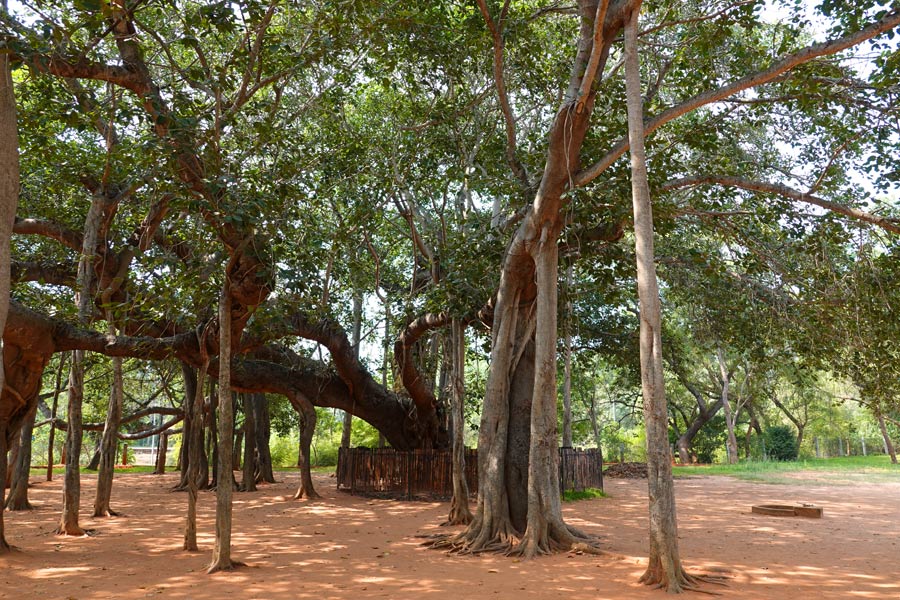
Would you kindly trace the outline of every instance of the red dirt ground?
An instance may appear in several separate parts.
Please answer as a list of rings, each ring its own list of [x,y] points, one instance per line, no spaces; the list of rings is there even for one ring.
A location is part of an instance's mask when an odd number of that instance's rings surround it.
[[[317,474],[318,489],[325,499],[314,503],[290,500],[298,482],[297,473],[278,473],[285,480],[254,493],[235,493],[234,557],[250,565],[233,573],[204,574],[213,543],[214,495],[202,492],[199,513],[201,554],[180,551],[186,495],[169,491],[178,475],[117,474],[112,506],[125,516],[111,519],[82,518],[82,525],[98,530],[91,538],[61,538],[52,534],[61,508],[61,481],[37,483],[29,492],[36,511],[6,514],[7,538],[19,551],[0,558],[0,598],[73,600],[159,598],[360,600],[365,598],[468,599],[573,599],[664,598],[663,593],[637,584],[647,553],[646,480],[607,480],[609,498],[565,504],[567,521],[600,537],[610,556],[559,555],[523,562],[500,556],[451,556],[421,547],[419,536],[438,532],[448,504],[366,499],[334,491],[334,479]],[[720,477],[677,479],[681,552],[689,571],[727,576],[728,587],[707,586],[709,590],[740,599],[900,599],[900,484],[888,483],[847,486],[764,485]],[[809,502],[825,507],[824,519],[788,519],[750,514],[751,504]],[[83,513],[92,505],[95,476],[83,477]]]

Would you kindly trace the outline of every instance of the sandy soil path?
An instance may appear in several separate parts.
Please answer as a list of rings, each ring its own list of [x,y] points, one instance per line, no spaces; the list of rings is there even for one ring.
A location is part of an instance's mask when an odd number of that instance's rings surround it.
[[[561,597],[571,600],[668,597],[637,584],[647,555],[646,481],[608,480],[609,498],[565,504],[567,521],[600,537],[612,556],[559,555],[523,562],[500,556],[460,557],[422,548],[419,536],[438,532],[448,504],[367,499],[336,492],[332,478],[316,476],[324,500],[313,503],[289,500],[298,483],[297,473],[278,473],[283,481],[252,493],[235,493],[234,556],[250,565],[233,573],[205,574],[213,542],[214,496],[201,493],[199,516],[201,554],[180,551],[186,496],[169,491],[178,475],[117,474],[112,506],[125,516],[111,519],[82,518],[82,525],[96,529],[97,536],[65,539],[52,535],[61,507],[61,481],[35,483],[30,492],[36,511],[6,514],[8,539],[19,551],[0,558],[0,599],[136,599],[140,598],[355,600],[375,598],[540,600]],[[709,588],[740,599],[900,599],[900,483],[846,486],[762,485],[721,477],[679,479],[676,483],[682,554],[689,570],[727,576],[728,588]],[[786,519],[750,514],[752,503],[811,502],[825,507],[825,519]],[[95,477],[84,476],[82,507],[91,507]]]

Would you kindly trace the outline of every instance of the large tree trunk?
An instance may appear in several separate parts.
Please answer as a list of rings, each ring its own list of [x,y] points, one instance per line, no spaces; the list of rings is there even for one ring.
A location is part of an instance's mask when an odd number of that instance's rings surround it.
[[[218,364],[219,374],[218,415],[218,452],[216,496],[216,540],[211,564],[208,569],[208,573],[234,569],[240,564],[231,559],[231,536],[232,522],[234,411],[231,384],[232,319],[231,310],[231,294],[227,268],[219,305],[219,359]]]
[[[730,377],[726,360],[723,351],[720,346],[717,350],[717,359],[719,367],[721,382],[721,400],[726,423],[727,436],[726,439],[726,446],[727,460],[729,464],[736,464],[738,460],[737,442],[735,434],[735,427],[736,415],[733,413],[729,397],[730,385]]]
[[[880,430],[882,434],[886,451],[889,455],[892,463],[897,465],[898,461],[894,445],[889,435],[883,415],[879,414],[877,416]]]
[[[9,54],[3,53],[0,57],[0,333],[5,330],[10,294],[10,243],[20,187],[16,108]],[[6,422],[0,421],[0,472],[5,477],[7,469],[8,436],[16,430],[8,430]],[[5,486],[0,484],[0,554],[8,552],[10,547],[5,538],[3,520],[3,507],[5,503]],[[0,390],[6,386],[6,380],[2,360],[0,360]],[[7,1],[2,0],[2,11],[7,13]]]
[[[452,447],[452,471],[453,491],[448,518],[445,525],[468,524],[473,519],[469,506],[469,491],[466,478],[465,447],[465,421],[464,417],[465,399],[465,355],[466,347],[464,323],[458,318],[453,318],[451,325],[451,387]]]
[[[537,289],[534,392],[531,414],[531,433],[529,457],[527,527],[516,552],[528,558],[570,547],[575,541],[573,533],[562,518],[558,465],[559,453],[557,446],[557,354],[556,350],[558,263],[557,231],[545,226],[541,233],[541,240],[536,259]]]
[[[568,87],[549,134],[547,158],[534,200],[505,253],[494,310],[490,367],[479,435],[479,493],[475,517],[467,529],[456,537],[433,543],[437,547],[449,546],[461,552],[514,551],[527,556],[572,545],[581,536],[563,524],[555,464],[558,459],[556,428],[556,326],[558,237],[562,227],[563,193],[569,188],[579,165],[579,155],[595,100],[595,84],[605,64],[611,44],[624,19],[626,3],[615,3],[609,12],[610,3],[581,0],[578,6],[581,18],[577,50]],[[499,24],[491,18],[486,1],[477,2],[494,39],[494,75],[507,125],[509,162],[515,162],[514,120],[504,92],[502,61],[503,52],[502,11]],[[521,493],[526,477],[517,474],[517,464],[527,463],[527,493]],[[528,403],[533,404],[523,416],[522,411]]]
[[[118,433],[123,407],[124,387],[122,370],[123,360],[119,357],[112,357],[113,371],[113,382],[111,390],[106,420],[100,444],[100,460],[94,508],[93,517],[105,517],[118,515],[111,509],[110,504],[114,473],[114,466],[118,443]],[[107,310],[107,320],[109,324],[109,336],[114,340],[116,332],[111,313]]]
[[[28,492],[32,454],[32,438],[37,410],[37,403],[26,418],[19,436],[19,448],[13,468],[10,490],[4,507],[11,511],[33,510],[28,498]]]
[[[648,568],[639,580],[643,583],[662,587],[671,593],[678,593],[692,584],[691,579],[683,570],[679,555],[675,497],[667,430],[667,411],[663,372],[660,301],[655,266],[652,208],[648,181],[644,143],[643,109],[637,41],[639,1],[625,27],[625,73],[631,165],[638,291],[640,311],[640,345],[641,377],[648,450],[648,478],[650,525],[650,552]]]
[[[301,416],[301,420],[298,465],[300,471],[301,483],[293,499],[306,499],[313,500],[321,497],[314,489],[311,474],[310,447],[315,430],[317,418],[315,408],[305,397],[298,394],[288,397],[292,405]]]

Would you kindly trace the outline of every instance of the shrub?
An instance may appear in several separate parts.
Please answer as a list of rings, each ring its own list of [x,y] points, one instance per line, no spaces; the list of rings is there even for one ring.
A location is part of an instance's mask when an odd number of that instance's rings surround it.
[[[792,461],[797,459],[798,455],[798,449],[795,435],[793,431],[790,427],[783,425],[769,427],[765,431],[766,454],[770,460],[787,461]]]

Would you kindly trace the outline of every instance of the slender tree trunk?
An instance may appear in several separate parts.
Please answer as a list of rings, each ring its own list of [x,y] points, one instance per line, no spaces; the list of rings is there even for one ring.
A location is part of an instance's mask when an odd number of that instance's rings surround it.
[[[894,445],[887,430],[886,423],[883,415],[879,414],[877,416],[880,430],[882,434],[886,451],[889,454],[892,464],[898,464],[897,456]]]
[[[2,483],[7,490],[11,487],[13,478],[13,472],[18,461],[21,439],[20,435],[14,435],[9,445],[7,468],[3,473],[0,473],[0,477],[2,477]]]
[[[353,303],[353,318],[352,343],[354,350],[354,354],[358,359],[361,333],[362,313],[362,295],[358,292],[354,294]],[[340,447],[345,448],[349,448],[351,443],[352,425],[352,413],[345,411],[344,413],[342,433]]]
[[[453,318],[451,324],[451,388],[452,438],[452,469],[453,491],[448,519],[445,524],[450,525],[468,524],[473,519],[469,506],[469,491],[466,478],[465,445],[465,421],[464,417],[465,401],[465,325],[459,318]]]
[[[118,431],[122,413],[124,389],[122,368],[123,362],[122,357],[112,357],[113,373],[113,382],[111,390],[106,420],[100,444],[100,461],[94,507],[93,517],[102,517],[117,516],[116,512],[111,509],[110,504],[114,473],[114,466],[118,443]],[[114,340],[116,331],[111,312],[107,310],[108,336]]]
[[[301,417],[301,422],[298,466],[300,471],[301,483],[293,499],[305,498],[311,500],[320,498],[319,494],[315,491],[311,475],[310,446],[315,431],[317,418],[315,408],[305,397],[296,394],[288,398]]]
[[[166,432],[161,432],[158,437],[156,459],[153,474],[164,475],[166,471],[166,463],[168,448],[168,442],[169,434]]]
[[[7,553],[12,549],[5,538],[4,517],[4,510],[1,508],[5,506],[5,501],[6,489],[5,485],[0,485],[0,555]],[[8,439],[7,430],[5,422],[0,422],[0,473],[5,473],[7,468],[8,452]]]
[[[37,410],[36,403],[24,422],[19,435],[19,449],[13,469],[10,490],[5,506],[9,511],[33,510],[28,498],[28,490],[32,457],[32,438]]]
[[[391,327],[391,310],[389,298],[385,293],[384,303],[385,317],[382,364],[382,386],[388,390],[388,374],[391,368],[391,339],[390,335]],[[385,447],[385,439],[383,434],[379,431],[378,447],[381,448]]]
[[[252,405],[255,412],[257,460],[257,482],[275,483],[271,453],[270,449],[271,423],[268,401],[265,394],[259,393],[254,395],[254,401]]]
[[[573,265],[569,264],[566,271],[565,290],[565,307],[566,315],[564,341],[564,372],[563,395],[563,424],[562,447],[573,447],[572,424],[572,407],[571,396],[572,374],[572,335],[571,331],[572,311],[572,304],[570,296],[573,280]]]
[[[232,570],[240,564],[231,559],[232,502],[234,415],[231,385],[231,348],[232,334],[231,299],[229,275],[226,268],[225,278],[219,304],[219,379],[218,410],[218,455],[216,497],[216,540],[211,564],[208,573],[226,570]]]
[[[233,469],[240,469],[242,464],[242,447],[244,435],[243,428],[241,428],[235,431],[234,438],[232,445],[232,461]]]
[[[596,386],[592,386],[589,411],[592,433],[594,439],[595,447],[602,450],[601,446],[602,439],[599,421],[597,407],[596,409],[597,393]]]
[[[735,464],[738,462],[737,443],[735,432],[735,425],[736,415],[733,413],[729,397],[730,385],[730,378],[726,360],[723,351],[720,346],[717,350],[717,359],[719,367],[722,388],[721,393],[721,400],[726,423],[727,434],[726,441],[726,447],[727,459],[729,464]]]
[[[65,368],[65,363],[69,353],[63,353],[59,355],[59,363],[56,375],[55,384],[51,408],[50,429],[48,436],[48,451],[46,481],[52,481],[54,462],[54,449],[55,443],[56,423],[58,411],[58,404],[61,387],[62,376]]]
[[[82,442],[82,414],[84,375],[84,351],[74,350],[70,367],[68,394],[68,423],[66,443],[66,468],[62,514],[57,533],[63,535],[84,535],[85,531],[78,524],[80,501],[80,474],[79,467]],[[96,251],[105,198],[99,192],[94,194],[85,222],[82,255],[78,265],[78,291],[76,295],[79,322],[84,325],[90,324],[92,314]]]
[[[218,484],[218,456],[219,452],[218,433],[218,415],[219,409],[218,394],[215,380],[210,379],[210,393],[209,400],[210,410],[209,433],[209,445],[211,449],[209,453],[211,457],[210,465],[212,472],[210,487],[216,488]]]
[[[649,190],[644,143],[643,113],[637,41],[639,1],[625,27],[625,70],[628,124],[631,158],[632,186],[640,316],[640,346],[641,376],[648,449],[648,483],[650,503],[650,554],[648,568],[639,581],[643,583],[662,587],[671,593],[678,593],[691,584],[690,577],[683,570],[679,556],[675,498],[667,431],[667,411],[663,372],[660,302],[655,266],[652,207]]]
[[[201,364],[196,372],[196,379],[192,368],[182,362],[182,367],[186,381],[190,380],[193,384],[193,397],[185,397],[184,409],[186,418],[190,413],[190,418],[185,425],[183,438],[187,444],[189,452],[185,470],[188,501],[183,544],[183,551],[198,551],[197,539],[196,510],[201,464],[205,451],[203,441],[203,422],[205,383],[210,359],[206,345],[209,327],[205,327],[197,342],[200,349]]]
[[[79,526],[80,486],[80,458],[82,442],[82,411],[83,371],[84,351],[74,350],[72,356],[69,376],[66,450],[63,507],[61,519],[57,531],[61,535],[85,535],[85,531]]]
[[[252,405],[254,400],[253,394],[245,393],[241,395],[244,413],[244,457],[241,490],[246,492],[257,491],[256,484],[257,463],[256,459],[257,449],[255,411]]]

